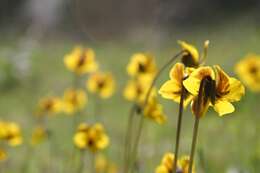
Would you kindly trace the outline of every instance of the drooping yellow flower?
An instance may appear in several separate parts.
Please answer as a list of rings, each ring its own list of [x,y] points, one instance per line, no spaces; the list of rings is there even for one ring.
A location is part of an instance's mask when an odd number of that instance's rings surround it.
[[[62,109],[62,102],[60,98],[56,97],[46,97],[44,98],[39,101],[37,113],[39,115],[53,115],[60,112]]]
[[[9,145],[14,147],[19,145],[23,142],[20,128],[18,124],[14,122],[10,122],[0,121],[0,140],[6,140]]]
[[[173,173],[174,170],[173,165],[173,164],[175,157],[173,153],[166,153],[163,157],[163,158],[159,166],[156,168],[155,173]],[[189,161],[189,157],[185,156],[184,156],[179,160],[177,162],[177,167],[176,169],[177,173],[188,173]],[[195,167],[193,167],[192,173],[195,173]]]
[[[7,158],[7,154],[5,150],[1,148],[0,149],[0,161],[5,161]]]
[[[188,75],[195,69],[190,68],[186,68],[185,70],[185,66],[181,63],[176,63],[172,68],[169,75],[170,79],[171,80],[166,81],[161,87],[159,91],[159,94],[164,98],[172,100],[178,103],[180,103],[180,98],[183,90],[184,94],[184,100],[183,104],[185,108],[189,103],[190,103],[193,98],[193,97],[183,86],[183,80],[188,77]]]
[[[64,94],[63,99],[63,109],[65,113],[72,114],[83,109],[86,104],[87,100],[87,97],[85,91],[81,89],[67,89]]]
[[[232,113],[235,109],[231,102],[239,101],[245,92],[244,86],[236,79],[228,76],[219,66],[215,65],[214,69],[210,67],[200,67],[193,72],[191,74],[186,80],[184,80],[183,84],[188,91],[195,96],[196,96],[192,104],[192,110],[195,116],[202,117],[207,110],[209,106],[213,106],[214,110],[221,116],[227,114]]]
[[[154,97],[150,99],[144,109],[144,116],[154,121],[159,124],[163,124],[167,119],[167,118],[164,113],[163,110],[163,109],[162,105],[158,103],[157,99]]]
[[[76,133],[74,136],[74,144],[80,149],[86,149],[86,148],[93,152],[104,149],[108,146],[109,142],[109,138],[105,132],[105,131],[102,124],[98,123],[91,125],[85,124],[87,123],[84,123],[80,124]]]
[[[260,55],[250,54],[249,54],[235,66],[235,70],[241,79],[245,84],[250,89],[255,92],[260,92]]]
[[[132,77],[152,77],[152,79],[157,72],[157,68],[155,63],[154,58],[152,55],[143,53],[135,53],[131,58],[130,62],[127,67],[127,73]]]
[[[44,127],[40,126],[37,126],[33,131],[31,138],[31,145],[35,146],[36,145],[40,144],[41,143],[46,139],[47,139],[48,135],[47,131]]]
[[[136,79],[134,80],[130,80],[127,84],[124,90],[123,94],[125,98],[129,101],[131,101],[139,103],[143,103],[144,101],[151,84],[151,81],[147,79],[148,80],[140,79]],[[152,95],[155,95],[155,90],[153,87],[152,92],[151,96]]]
[[[67,54],[64,58],[64,62],[66,66],[70,71],[74,72],[79,75],[96,71],[98,69],[98,65],[96,61],[95,60],[95,53],[93,49],[89,48],[84,49],[81,47],[75,47],[72,51],[71,53]]]
[[[184,51],[181,59],[182,63],[187,67],[195,67],[195,68],[199,66],[199,53],[196,47],[183,41],[178,41],[178,42],[180,45],[183,51]]]
[[[107,98],[111,97],[114,92],[115,88],[115,82],[113,77],[111,73],[95,72],[97,73],[92,74],[89,78],[87,82],[87,87],[90,92],[98,94],[101,98]]]

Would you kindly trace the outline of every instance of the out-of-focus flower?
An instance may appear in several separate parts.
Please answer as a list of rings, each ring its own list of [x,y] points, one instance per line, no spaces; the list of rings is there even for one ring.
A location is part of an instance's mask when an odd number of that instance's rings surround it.
[[[153,78],[154,76],[157,72],[157,68],[155,63],[154,58],[152,55],[143,53],[135,53],[131,58],[130,62],[127,67],[127,71],[130,76],[133,77],[144,77]]]
[[[7,141],[7,142],[9,145],[14,147],[19,145],[23,142],[21,132],[19,125],[17,123],[13,122],[0,121],[0,140],[2,140]]]
[[[86,104],[87,100],[87,97],[85,91],[80,89],[67,89],[64,94],[63,99],[63,109],[65,113],[72,114],[83,109]]]
[[[188,75],[195,69],[191,68],[185,68],[185,66],[181,63],[176,63],[172,68],[169,74],[170,80],[166,81],[161,87],[159,91],[159,93],[163,98],[170,99],[178,103],[180,103],[180,98],[183,91],[184,93],[184,100],[183,104],[185,108],[189,103],[190,103],[193,98],[193,97],[183,86],[183,80],[188,77]]]
[[[173,164],[175,157],[173,153],[166,153],[163,157],[163,158],[159,166],[156,168],[155,173],[172,173],[174,171]],[[189,161],[189,157],[185,156],[184,156],[180,158],[181,159],[177,161],[177,167],[176,169],[177,173],[188,173]],[[192,173],[195,173],[195,167],[193,167]]]
[[[244,59],[237,63],[236,67],[235,65],[235,70],[241,79],[249,89],[255,92],[260,92],[260,55],[250,54],[244,58]]]
[[[46,97],[42,99],[41,99],[38,104],[37,115],[51,115],[61,112],[62,108],[62,102],[60,98],[56,97]]]
[[[183,51],[184,51],[182,55],[182,59],[181,60],[183,64],[187,67],[195,67],[195,68],[199,66],[199,53],[196,47],[183,41],[178,41],[178,42],[180,45]]]
[[[74,72],[79,75],[96,71],[98,69],[98,65],[96,61],[95,60],[95,52],[90,48],[83,49],[82,47],[75,47],[72,51],[71,53],[67,54],[64,58],[64,62],[66,66],[70,71]]]
[[[144,109],[144,116],[154,121],[159,124],[163,124],[167,119],[167,118],[164,113],[163,110],[163,109],[162,105],[158,103],[157,99],[154,97],[150,99]]]
[[[112,162],[107,159],[104,155],[100,154],[98,154],[95,158],[95,169],[97,173],[117,173],[118,171],[117,166]]]
[[[45,140],[47,139],[48,135],[47,131],[44,127],[40,126],[37,126],[33,131],[31,138],[31,143],[33,146],[37,145],[41,143]]]
[[[149,79],[148,81],[146,80],[134,79],[136,80],[130,80],[127,84],[124,90],[123,94],[124,96],[127,100],[139,103],[145,102],[144,101],[150,86],[151,81]],[[151,96],[155,94],[155,90],[153,87],[152,92]]]
[[[202,117],[205,113],[209,106],[213,106],[214,110],[221,116],[227,114],[232,113],[235,109],[231,102],[235,102],[240,100],[245,93],[244,87],[241,82],[234,78],[228,76],[219,66],[215,65],[214,68],[208,66],[204,67],[200,67],[191,73],[191,74],[183,83],[186,89],[192,94],[196,96],[192,103],[192,111],[195,116]]]
[[[107,98],[111,97],[114,92],[115,88],[115,82],[113,77],[111,73],[95,72],[97,73],[93,73],[89,78],[87,82],[87,87],[90,92],[98,94],[101,98]]]
[[[6,151],[4,149],[0,148],[0,161],[5,161],[7,158],[8,157]]]
[[[74,144],[80,149],[88,149],[93,152],[95,152],[104,149],[108,146],[109,142],[109,138],[105,132],[105,129],[104,129],[102,124],[98,123],[91,125],[85,124],[87,123],[83,123],[81,124],[80,124],[76,133],[74,136]]]

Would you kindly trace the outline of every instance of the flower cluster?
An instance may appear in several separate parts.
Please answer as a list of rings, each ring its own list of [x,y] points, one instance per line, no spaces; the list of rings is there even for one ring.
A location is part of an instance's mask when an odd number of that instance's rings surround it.
[[[127,67],[127,72],[128,74],[131,78],[128,82],[124,90],[123,94],[126,99],[135,103],[142,107],[144,106],[144,116],[156,122],[156,123],[161,124],[165,122],[166,121],[166,117],[164,113],[163,112],[162,106],[159,104],[156,93],[156,88],[150,88],[153,80],[157,72],[157,69],[154,58],[152,55],[143,53],[137,53],[132,56],[130,61]],[[150,89],[151,90],[150,96],[148,99],[147,96],[147,95]]]
[[[104,149],[108,146],[109,142],[109,138],[106,133],[102,124],[98,123],[91,125],[89,125],[85,123],[81,123],[78,127],[76,134],[74,136],[74,144],[80,149],[88,149],[93,152],[95,152]]]
[[[175,155],[173,153],[166,153],[163,157],[159,166],[158,165],[154,173],[173,173],[175,169],[174,170],[172,162],[173,164],[175,157]],[[182,156],[177,162],[177,164],[176,173],[188,173],[189,161],[189,157],[187,156]],[[192,173],[196,173],[195,171],[195,167],[193,167],[192,172]]]

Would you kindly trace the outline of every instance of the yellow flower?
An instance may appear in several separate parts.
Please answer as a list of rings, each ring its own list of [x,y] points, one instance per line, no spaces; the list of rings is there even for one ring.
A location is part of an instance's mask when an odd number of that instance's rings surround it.
[[[13,122],[8,122],[0,121],[0,140],[6,140],[9,145],[14,147],[20,145],[22,142],[22,138],[21,131],[19,125]]]
[[[115,88],[115,82],[113,77],[112,74],[108,73],[107,73],[98,72],[91,75],[87,82],[87,86],[88,90],[92,93],[96,93],[97,94],[102,98],[107,98],[111,97],[114,92]]]
[[[182,173],[188,173],[190,158],[189,160],[189,156],[182,156],[179,160],[180,168],[181,166]],[[195,167],[193,164],[192,173],[196,173],[195,168]]]
[[[245,92],[244,86],[236,79],[228,76],[219,66],[215,65],[214,69],[210,67],[201,67],[192,72],[188,79],[184,80],[183,84],[188,91],[195,96],[196,96],[192,104],[192,108],[193,114],[199,117],[203,116],[207,110],[209,106],[213,106],[214,110],[221,116],[230,113],[232,113],[235,109],[231,102],[239,101]]]
[[[194,70],[191,68],[187,68],[185,69],[184,65],[181,63],[176,63],[172,68],[169,75],[170,76],[170,80],[166,81],[161,87],[159,91],[159,93],[163,98],[170,99],[178,103],[180,103],[180,99],[182,92],[183,89],[184,91],[184,100],[183,104],[185,108],[189,103],[190,103],[193,98],[193,97],[183,86],[183,80],[188,77],[188,75]]]
[[[236,72],[245,84],[250,89],[255,92],[260,92],[260,55],[250,54],[249,54],[235,66],[235,70]]]
[[[0,161],[5,161],[7,158],[7,154],[5,150],[1,148],[0,149]]]
[[[74,136],[74,144],[80,149],[84,149],[88,148],[90,151],[95,152],[99,150],[105,149],[108,146],[109,142],[109,138],[105,132],[105,131],[102,124],[98,123],[97,123],[93,125],[89,125],[82,123],[84,124],[80,124],[78,129],[75,135]]]
[[[135,53],[131,58],[130,62],[127,67],[127,71],[130,76],[135,77],[152,77],[152,79],[157,72],[157,68],[155,63],[154,58],[152,55],[143,53]]]
[[[155,173],[172,173],[174,170],[173,165],[175,157],[173,153],[166,153],[163,157],[163,158],[159,166],[156,168]],[[185,156],[182,156],[177,162],[177,172],[180,173],[188,173],[189,161],[189,157]],[[195,173],[195,167],[193,167],[192,173]]]
[[[136,80],[130,80],[127,84],[124,90],[123,94],[125,98],[129,101],[131,101],[141,103],[143,102],[150,87],[151,80],[150,82],[150,80],[146,81],[148,80],[134,79]],[[155,89],[152,90],[152,95],[156,94],[155,93]]]
[[[56,113],[59,113],[62,109],[62,103],[61,99],[60,99],[57,97],[48,97],[44,98],[39,101],[37,113],[40,115],[45,115],[43,114],[52,115]]]
[[[145,116],[150,119],[154,121],[159,124],[163,124],[167,119],[168,118],[164,115],[163,110],[163,108],[161,104],[160,105],[155,97],[151,98],[148,102],[148,103],[144,109],[144,116]]]
[[[48,133],[47,133],[46,129],[40,126],[37,126],[33,131],[31,139],[31,143],[33,146],[37,145],[41,143],[48,137]]]
[[[95,60],[95,52],[90,48],[84,49],[81,47],[75,47],[72,52],[65,56],[64,58],[64,62],[66,66],[70,71],[74,72],[79,75],[96,71],[98,69],[98,65]]]
[[[65,113],[72,114],[83,109],[86,104],[87,100],[87,97],[85,92],[83,91],[85,90],[77,89],[79,90],[73,89],[67,89],[64,94],[63,101],[63,109]]]
[[[178,41],[178,43],[179,43],[181,47],[184,52],[183,53],[182,58],[181,60],[183,64],[187,67],[198,67],[199,65],[199,53],[196,47],[194,47],[194,46],[183,41]]]

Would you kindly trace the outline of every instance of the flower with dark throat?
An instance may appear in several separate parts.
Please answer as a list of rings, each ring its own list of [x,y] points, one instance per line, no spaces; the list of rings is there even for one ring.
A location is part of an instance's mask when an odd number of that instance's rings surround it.
[[[241,82],[234,78],[230,77],[216,64],[213,68],[208,66],[204,67],[200,67],[193,72],[191,74],[186,80],[184,80],[183,84],[187,91],[191,93],[195,97],[192,103],[192,111],[195,116],[200,117],[204,115],[207,110],[209,106],[212,106],[217,113],[221,116],[234,112],[235,109],[232,103],[240,100],[245,93],[244,87]]]

